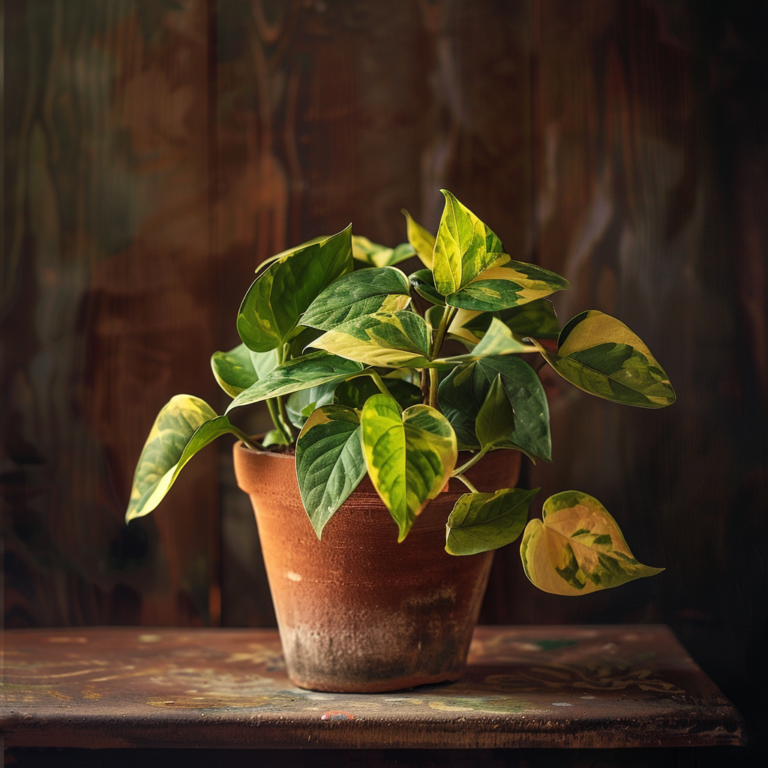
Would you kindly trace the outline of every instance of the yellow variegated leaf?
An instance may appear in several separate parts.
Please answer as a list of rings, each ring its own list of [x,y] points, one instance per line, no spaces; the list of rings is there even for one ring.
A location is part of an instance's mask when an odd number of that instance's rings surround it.
[[[437,290],[444,296],[448,296],[460,290],[498,260],[503,254],[503,248],[499,239],[478,217],[462,204],[448,190],[440,190],[445,198],[445,205],[436,238],[432,266]]]
[[[129,503],[126,514],[126,522],[148,514],[156,508],[171,487],[182,468],[196,453],[216,438],[226,433],[232,433],[247,441],[247,437],[229,422],[227,416],[218,416],[205,401],[191,395],[176,395],[159,412],[144,446],[135,471]]]
[[[645,344],[625,325],[618,320],[601,312],[592,310],[578,315],[566,324],[559,336],[557,353],[550,352],[537,343],[539,350],[555,371],[575,386],[593,395],[619,403],[643,408],[660,408],[673,404],[676,396],[668,377]]]
[[[394,265],[415,255],[413,247],[407,243],[403,243],[394,248],[390,248],[370,241],[368,238],[360,236],[352,236],[352,255],[359,265],[378,268]]]
[[[431,269],[433,265],[433,254],[435,246],[435,236],[415,221],[405,209],[401,212],[405,215],[407,222],[407,233],[408,241],[414,249],[417,255],[427,269]]]
[[[593,497],[577,491],[566,491],[550,497],[545,503],[541,520],[531,520],[526,527],[521,545],[521,555],[526,575],[534,585],[545,592],[571,596],[588,594],[603,589],[618,586],[634,579],[655,575],[664,570],[643,565],[634,558],[616,522],[599,501]]]
[[[410,311],[403,310],[394,312],[380,312],[348,321],[329,331],[313,342],[312,346],[348,359],[374,366],[391,367],[423,367],[428,364],[430,335],[428,326],[421,317]]]
[[[402,411],[394,398],[382,394],[371,397],[366,401],[361,418],[363,447],[368,473],[376,490],[398,526],[400,542],[405,538],[415,519],[430,499],[435,498],[447,483],[457,459],[456,438],[450,425],[440,412],[428,406],[416,405]]]

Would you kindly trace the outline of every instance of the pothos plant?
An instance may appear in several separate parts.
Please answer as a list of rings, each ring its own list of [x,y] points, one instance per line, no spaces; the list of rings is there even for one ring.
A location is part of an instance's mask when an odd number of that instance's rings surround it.
[[[215,438],[231,432],[251,448],[259,445],[230,422],[227,414],[265,401],[275,425],[260,445],[289,451],[295,443],[296,474],[303,504],[317,536],[367,473],[404,540],[425,505],[455,476],[467,487],[447,519],[446,550],[453,555],[468,555],[502,547],[523,535],[521,553],[526,575],[540,589],[562,595],[584,594],[659,572],[635,560],[615,520],[595,498],[577,491],[560,492],[544,502],[542,518],[527,522],[529,506],[538,489],[501,488],[491,493],[479,493],[464,473],[490,451],[514,449],[535,460],[552,461],[547,397],[529,356],[538,354],[564,379],[588,393],[617,403],[651,409],[670,405],[676,397],[667,376],[644,343],[622,322],[599,311],[582,312],[560,327],[548,295],[570,287],[563,277],[533,264],[512,260],[493,231],[449,192],[443,191],[446,205],[435,237],[406,213],[408,242],[391,249],[352,235],[351,227],[276,255],[261,265],[236,315],[241,345],[211,357],[214,377],[233,401],[221,416],[199,397],[177,395],[160,411],[138,462],[126,520],[146,515],[157,506],[191,457]],[[415,255],[424,267],[408,276],[395,265]],[[463,353],[445,356],[443,348],[447,338],[461,342]],[[459,450],[468,451],[469,459],[458,465]]]

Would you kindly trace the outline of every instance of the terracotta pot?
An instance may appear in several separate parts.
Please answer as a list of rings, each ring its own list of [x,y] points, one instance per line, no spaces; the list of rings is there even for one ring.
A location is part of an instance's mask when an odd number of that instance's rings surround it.
[[[445,524],[453,505],[466,488],[456,480],[423,510],[405,541],[397,544],[397,527],[367,477],[328,523],[319,542],[300,500],[293,456],[255,451],[237,443],[233,451],[238,486],[251,496],[289,676],[297,686],[320,691],[345,692],[382,692],[461,678],[492,562],[493,552],[459,558],[445,553]],[[492,452],[468,473],[479,490],[491,491],[517,483],[521,454],[510,451]]]

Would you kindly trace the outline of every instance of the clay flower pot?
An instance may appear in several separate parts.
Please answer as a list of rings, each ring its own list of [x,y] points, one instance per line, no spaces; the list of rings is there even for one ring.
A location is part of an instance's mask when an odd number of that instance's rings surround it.
[[[416,521],[406,541],[397,544],[397,527],[367,477],[328,523],[319,542],[303,507],[296,480],[294,456],[252,450],[240,443],[234,447],[234,464],[239,487],[250,495],[254,509],[289,677],[299,687],[330,692],[380,692],[457,679],[462,675],[493,558],[493,552],[458,557],[445,553],[445,523],[456,501],[467,490],[458,480],[451,480],[448,489],[429,504]],[[515,486],[519,472],[520,454],[512,451],[492,452],[467,474],[481,491]]]

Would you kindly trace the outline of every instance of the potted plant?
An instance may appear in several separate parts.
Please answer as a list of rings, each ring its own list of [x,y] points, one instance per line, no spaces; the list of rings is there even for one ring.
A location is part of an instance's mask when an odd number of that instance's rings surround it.
[[[351,227],[276,255],[260,266],[236,316],[242,345],[212,356],[213,374],[232,400],[224,416],[193,395],[177,395],[160,411],[138,462],[126,520],[146,515],[157,506],[191,456],[220,435],[231,433],[240,438],[234,450],[238,484],[252,496],[290,679],[302,687],[340,691],[382,691],[460,677],[495,549],[522,537],[521,555],[526,575],[541,590],[562,595],[582,595],[660,572],[635,560],[615,520],[595,498],[575,490],[558,493],[544,502],[542,517],[528,520],[529,506],[537,491],[516,488],[520,455],[551,462],[548,402],[540,378],[527,360],[540,355],[561,377],[588,393],[626,405],[660,409],[676,399],[668,377],[642,341],[620,321],[598,311],[582,312],[560,328],[548,296],[569,287],[567,280],[535,265],[512,260],[490,228],[445,190],[445,208],[435,237],[406,214],[408,242],[392,250],[351,234]],[[226,415],[265,401],[275,427],[259,440],[243,433]],[[424,265],[408,277],[394,265],[415,255]],[[462,343],[453,355],[443,351],[447,339]]]

